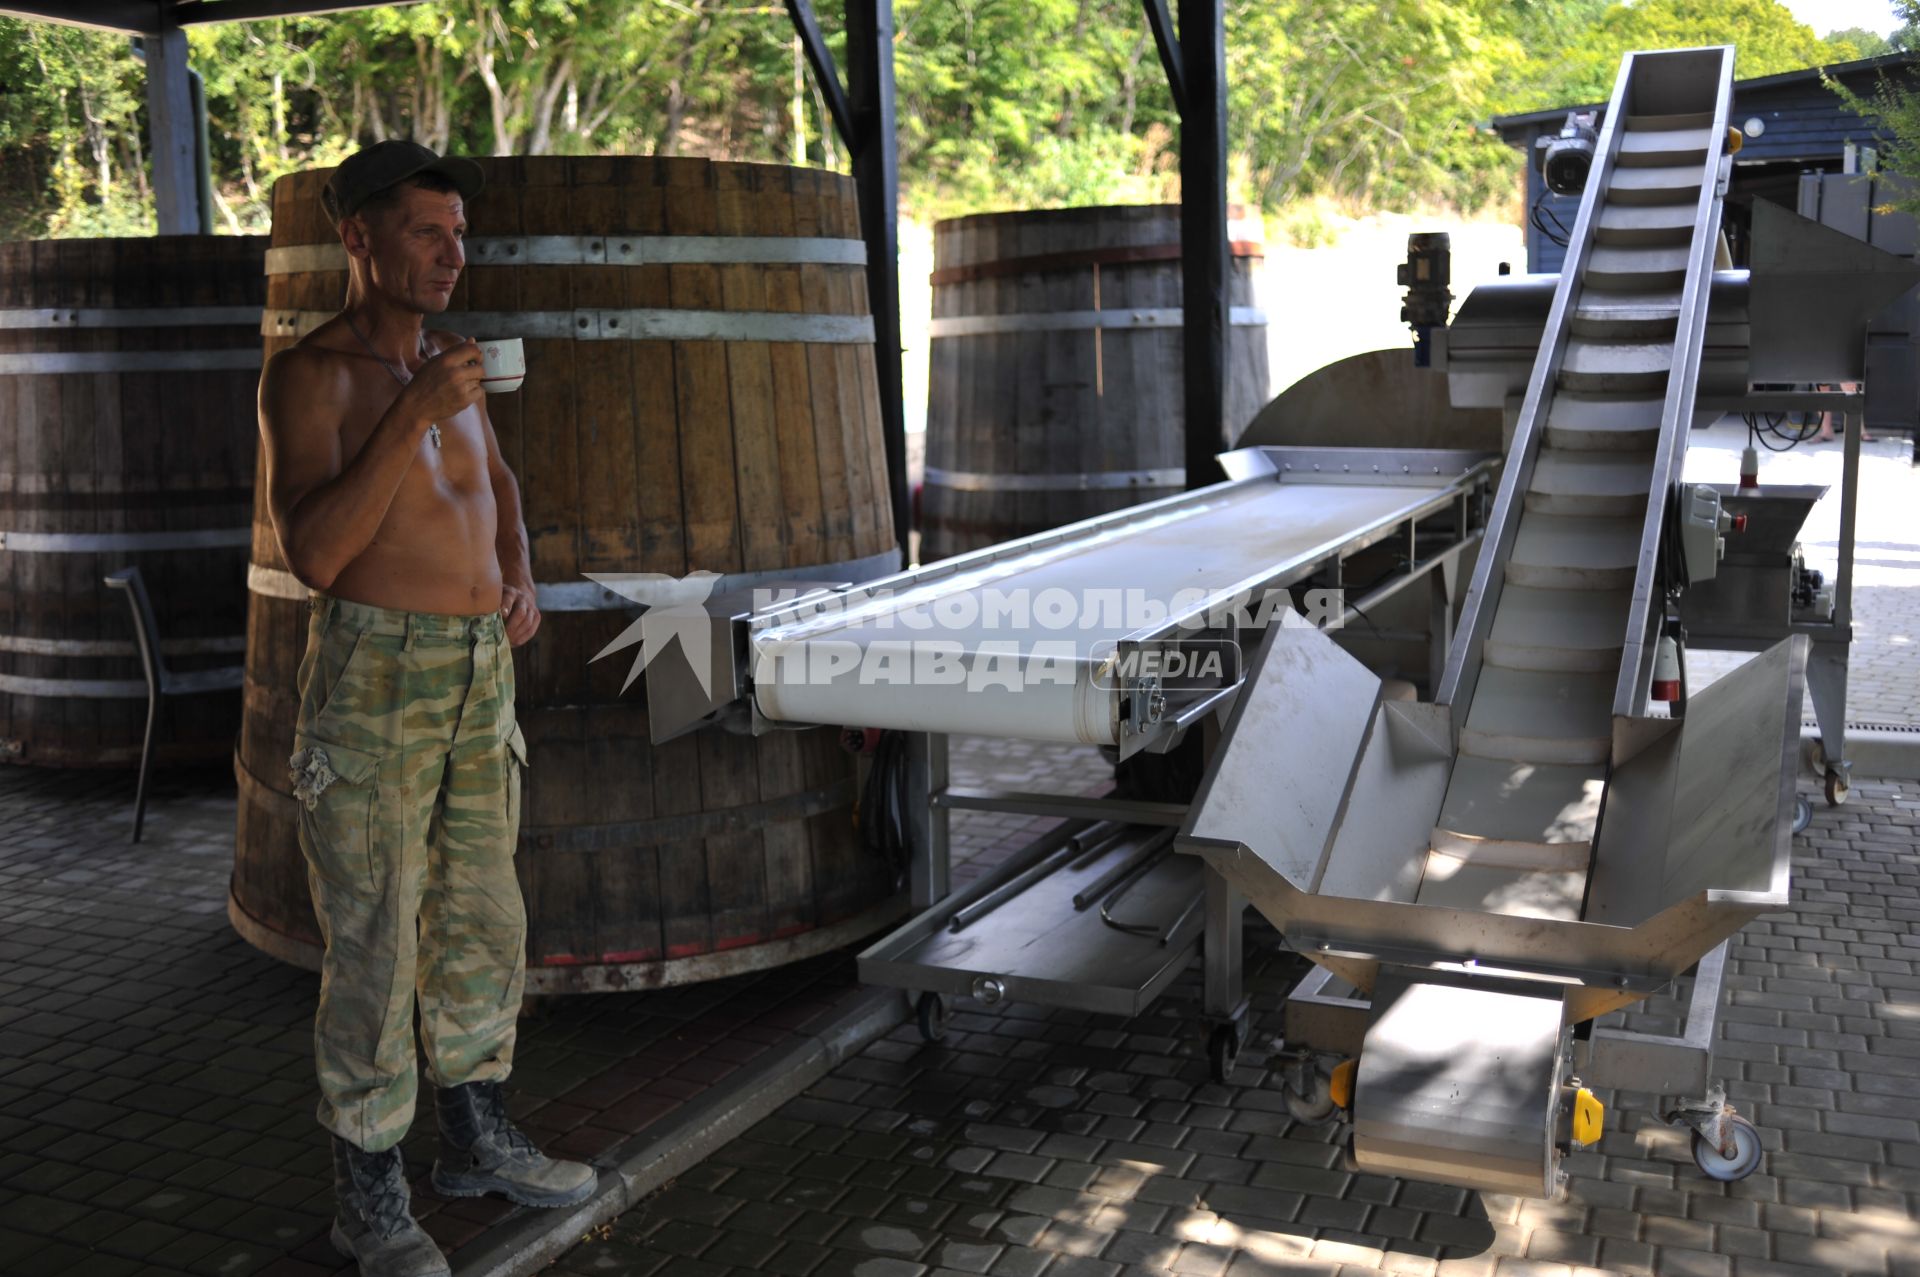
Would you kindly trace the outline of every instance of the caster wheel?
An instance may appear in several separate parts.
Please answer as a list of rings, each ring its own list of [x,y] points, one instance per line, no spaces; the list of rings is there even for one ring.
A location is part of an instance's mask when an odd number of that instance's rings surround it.
[[[1846,776],[1837,769],[1830,768],[1826,771],[1824,791],[1826,800],[1829,806],[1841,806],[1846,802],[1849,792],[1849,786]]]
[[[948,1010],[945,999],[939,994],[932,992],[923,992],[916,1001],[916,1017],[919,1034],[926,1043],[940,1042],[945,1037],[948,1014]]]
[[[1331,1076],[1325,1068],[1316,1065],[1308,1077],[1308,1089],[1304,1095],[1296,1091],[1289,1080],[1282,1095],[1289,1115],[1303,1125],[1316,1126],[1325,1125],[1335,1117],[1337,1109],[1331,1090]]]
[[[1734,1116],[1727,1119],[1725,1124],[1733,1155],[1727,1156],[1696,1132],[1692,1141],[1692,1154],[1697,1166],[1709,1179],[1724,1182],[1741,1180],[1752,1174],[1760,1164],[1762,1152],[1761,1140],[1757,1128],[1743,1117]]]
[[[1792,832],[1796,834],[1803,832],[1809,826],[1813,813],[1812,804],[1804,797],[1796,797],[1792,828]]]
[[[1218,1083],[1224,1083],[1228,1081],[1236,1065],[1241,1043],[1238,1026],[1230,1024],[1224,1024],[1216,1027],[1208,1037],[1208,1055],[1212,1079]]]

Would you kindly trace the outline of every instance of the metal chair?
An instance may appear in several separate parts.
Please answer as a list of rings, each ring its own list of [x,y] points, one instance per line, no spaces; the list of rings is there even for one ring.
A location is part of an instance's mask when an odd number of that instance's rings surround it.
[[[153,753],[162,697],[238,689],[242,685],[243,667],[233,666],[177,673],[169,670],[163,657],[155,614],[138,567],[118,570],[104,578],[106,586],[126,593],[133,620],[135,637],[148,688],[148,711],[139,772],[134,819],[130,841],[137,844],[141,838]]]

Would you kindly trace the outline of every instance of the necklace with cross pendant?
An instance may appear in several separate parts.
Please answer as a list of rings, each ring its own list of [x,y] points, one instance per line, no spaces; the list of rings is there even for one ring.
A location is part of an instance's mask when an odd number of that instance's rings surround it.
[[[412,376],[401,367],[397,367],[378,353],[357,327],[350,316],[342,314],[347,326],[368,354],[380,362],[403,387],[410,384]],[[442,448],[442,437],[439,423],[434,422],[429,424],[427,433],[433,447],[437,449]],[[423,331],[419,336],[419,352],[424,360],[427,356],[426,342]]]

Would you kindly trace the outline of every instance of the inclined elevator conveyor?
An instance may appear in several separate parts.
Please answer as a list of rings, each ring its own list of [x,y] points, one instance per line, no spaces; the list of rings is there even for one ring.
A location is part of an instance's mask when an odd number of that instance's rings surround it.
[[[1789,816],[1798,745],[1804,640],[1791,637],[1695,698],[1682,719],[1655,709],[1653,665],[1670,599],[1685,585],[1685,563],[1672,552],[1693,524],[1713,543],[1727,527],[1715,498],[1678,483],[1695,402],[1719,230],[1732,49],[1629,55],[1619,77],[1519,417],[1462,619],[1433,704],[1373,703],[1367,671],[1309,631],[1278,634],[1239,701],[1216,766],[1181,837],[1280,926],[1288,942],[1356,990],[1335,1052],[1356,1062],[1326,1083],[1352,1111],[1354,1157],[1362,1168],[1541,1196],[1555,1190],[1561,1153],[1598,1132],[1592,1100],[1576,1079],[1576,1035],[1586,1023],[1669,985],[1750,919],[1787,903]],[[1704,1168],[1742,1174],[1758,1161],[1758,1137],[1715,1093],[1684,1110],[1707,1146]],[[1292,768],[1280,720],[1297,717],[1300,687],[1315,687],[1317,793],[1276,796],[1263,784]]]
[[[1594,837],[1614,750],[1613,719],[1645,719],[1648,695],[1646,662],[1666,567],[1654,559],[1667,509],[1649,493],[1667,493],[1678,478],[1692,416],[1720,211],[1714,192],[1727,130],[1713,90],[1730,71],[1731,55],[1688,53],[1641,55],[1626,75],[1582,215],[1589,232],[1554,301],[1563,323],[1536,363],[1537,397],[1524,407],[1516,454],[1496,517],[1494,554],[1468,600],[1470,622],[1437,699],[1456,710],[1457,752],[1416,901],[1572,921],[1580,917],[1593,867]]]

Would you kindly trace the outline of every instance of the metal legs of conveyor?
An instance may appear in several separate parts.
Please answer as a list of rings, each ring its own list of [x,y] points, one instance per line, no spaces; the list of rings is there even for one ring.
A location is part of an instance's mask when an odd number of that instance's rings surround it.
[[[1172,833],[1188,819],[1187,804],[958,787],[952,783],[946,733],[918,731],[908,733],[909,878],[915,918],[859,956],[863,981],[902,988],[916,997],[922,1033],[930,1040],[942,1031],[946,998],[968,996],[989,1004],[1016,1000],[1126,1016],[1140,1014],[1190,963],[1196,947],[1201,951],[1207,1056],[1214,1078],[1227,1080],[1246,1037],[1248,1001],[1244,985],[1243,934],[1247,897],[1199,858],[1172,854]],[[958,893],[951,882],[950,823],[955,810],[981,810],[1059,818],[1063,823]],[[1366,623],[1366,641],[1427,651],[1429,687],[1438,682],[1450,639],[1457,566],[1448,552],[1405,583],[1416,591],[1425,576],[1426,601],[1410,598],[1396,629]],[[1198,719],[1185,730],[1214,733],[1213,722]]]
[[[968,996],[988,1005],[1020,1000],[1119,1015],[1138,1015],[1190,964],[1196,944],[1202,949],[1209,1059],[1215,1079],[1226,1080],[1244,1040],[1248,1002],[1243,989],[1242,926],[1247,900],[1215,873],[1191,858],[1172,855],[1171,834],[1186,816],[1186,804],[955,787],[951,783],[946,735],[920,731],[909,737],[910,881],[916,918],[860,955],[862,979],[914,992],[922,1036],[935,1040],[944,1026],[946,998]],[[951,890],[950,823],[954,810],[984,810],[1061,819],[1063,823],[961,892]]]
[[[951,891],[950,820],[946,807],[935,808],[936,797],[946,794],[949,782],[948,737],[944,734],[920,732],[909,735],[909,806],[912,834],[909,866],[911,907],[917,912],[925,910],[947,897]]]

